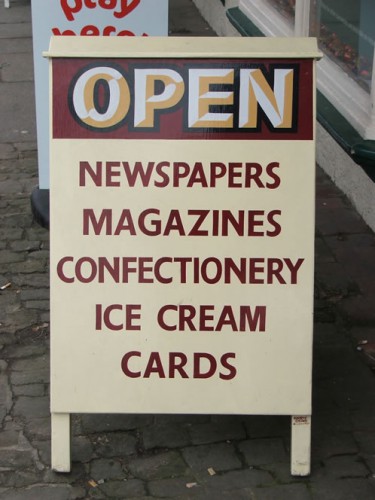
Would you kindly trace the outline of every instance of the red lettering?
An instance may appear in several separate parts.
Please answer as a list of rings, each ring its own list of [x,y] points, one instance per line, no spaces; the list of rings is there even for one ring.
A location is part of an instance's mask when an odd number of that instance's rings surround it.
[[[163,361],[161,353],[154,351],[144,355],[139,351],[132,351],[125,354],[122,359],[121,364],[122,371],[128,378],[151,378],[153,375],[161,379],[167,378],[166,374],[167,372],[169,380],[178,377],[185,379],[193,378],[196,379],[207,379],[212,377],[216,374],[222,380],[232,380],[237,374],[237,370],[234,365],[234,361],[236,357],[235,353],[231,352],[223,354],[218,361],[214,355],[204,352],[192,353],[189,359],[188,355],[182,352],[173,352],[165,353]],[[139,358],[139,362],[146,368],[140,368],[138,372],[134,368],[138,366],[136,358]],[[129,367],[132,362],[133,370]],[[218,365],[220,365],[220,369],[218,372]]]
[[[103,320],[106,327],[111,330],[116,331],[122,330],[123,326],[122,323],[116,325],[110,320],[110,316],[111,312],[115,310],[120,311],[118,310],[122,311],[123,308],[121,304],[113,304],[113,305],[106,307],[103,316]]]
[[[276,216],[280,216],[281,214],[281,210],[273,210],[267,214],[267,220],[274,229],[273,231],[269,230],[266,231],[267,236],[274,237],[278,236],[281,232],[281,226],[275,219]]]
[[[177,257],[173,260],[177,263],[180,264],[180,277],[181,283],[186,283],[187,281],[187,264],[193,261],[191,258]]]
[[[130,358],[135,357],[141,357],[141,352],[137,351],[133,351],[126,353],[123,357],[121,363],[121,367],[123,372],[127,377],[132,378],[139,378],[141,377],[141,373],[140,371],[136,372],[130,370],[128,365]]]
[[[188,210],[188,215],[196,216],[198,218],[197,219],[189,233],[189,236],[208,236],[208,230],[205,230],[201,229],[201,227],[203,223],[209,214],[210,210]]]
[[[187,187],[191,187],[195,184],[200,184],[202,188],[203,187],[208,187],[208,185],[204,170],[203,164],[199,162],[196,162],[187,184]]]
[[[165,305],[159,310],[157,318],[158,325],[164,330],[169,331],[176,331],[177,327],[176,325],[169,325],[165,322],[164,317],[165,313],[169,310],[173,310],[176,311],[178,310],[178,306],[170,305]]]
[[[222,210],[222,236],[229,236],[229,224],[234,229],[236,234],[240,236],[244,236],[244,223],[245,211],[239,209],[237,219],[230,210]],[[251,211],[249,211],[249,220],[250,216]],[[251,231],[251,225],[248,230]]]
[[[98,257],[98,283],[104,283],[106,278],[105,271],[111,276],[114,282],[119,283],[120,279],[120,258],[115,256],[111,262],[104,257]]]
[[[87,257],[83,257],[78,259],[75,267],[75,274],[78,280],[82,283],[88,283],[92,282],[95,277],[97,273],[97,265],[94,259]],[[86,272],[84,271],[86,267]]]
[[[79,35],[84,36],[100,36],[100,30],[97,26],[93,25],[88,25],[81,28]],[[54,36],[76,36],[76,32],[70,29],[62,31],[59,28],[55,27],[51,29]],[[110,25],[103,28],[102,36],[107,36],[116,35],[116,27]],[[135,33],[129,30],[122,30],[117,33],[117,36],[136,36]],[[143,32],[142,37],[149,35]]]
[[[95,330],[97,330],[97,331],[102,329],[102,305],[100,304],[96,304],[95,309]]]
[[[228,187],[231,188],[238,188],[242,187],[242,181],[236,182],[236,179],[241,178],[242,174],[242,163],[229,163],[228,166],[229,171],[228,182]]]
[[[224,306],[219,318],[216,328],[217,332],[222,330],[224,326],[229,326],[232,331],[238,331],[238,327],[237,326],[235,317],[231,306],[227,305],[229,306]]]
[[[112,34],[110,33],[114,33],[116,32],[116,28],[112,26],[108,26],[103,29],[103,36],[109,36]]]
[[[148,162],[146,170],[141,161],[137,161],[131,170],[128,162],[122,162],[123,169],[126,177],[127,182],[129,187],[133,187],[136,183],[138,178],[139,178],[143,187],[148,187],[149,185],[151,176],[153,172],[155,163],[153,162]]]
[[[253,258],[250,260],[249,267],[250,265],[249,274],[249,282],[253,284],[263,284],[264,282],[264,278],[262,277],[264,272],[264,258]],[[261,277],[258,278],[256,277],[257,273],[260,273]]]
[[[153,262],[153,257],[140,257],[139,260],[139,267],[138,282],[141,283],[152,283],[154,282],[153,278],[146,278],[145,275],[147,273],[152,273],[153,269],[153,267],[152,266],[148,266],[145,264],[149,262]]]
[[[190,305],[182,305],[180,306],[179,307],[179,330],[185,331],[185,325],[187,325],[187,328],[191,331],[196,331],[196,328],[193,322],[194,317],[195,318],[196,314],[196,310],[194,306]]]
[[[246,260],[243,258],[240,259],[240,263],[239,267],[231,258],[225,258],[224,273],[224,279],[225,283],[231,283],[231,274],[233,272],[238,279],[240,283],[246,283]],[[250,268],[249,274],[250,278],[250,283],[252,274],[251,267]],[[249,260],[251,266],[252,259]]]
[[[94,209],[83,209],[83,235],[90,235],[90,225],[95,235],[99,235],[102,231],[105,225],[105,235],[112,235],[112,209],[103,209],[100,216],[98,221],[95,215]],[[121,218],[119,224],[120,226]]]
[[[235,353],[226,353],[221,357],[220,361],[223,367],[227,369],[230,372],[226,374],[220,373],[219,376],[222,380],[230,380],[234,378],[236,376],[237,372],[236,368],[232,365],[228,363],[228,360],[232,358],[235,359]]]
[[[213,284],[217,283],[220,281],[222,273],[222,265],[220,260],[216,258],[212,257],[204,260],[201,267],[201,273],[202,277],[206,283]],[[214,273],[216,270],[216,274],[212,277],[211,278],[208,274],[208,267],[210,264],[214,264]]]
[[[109,330],[114,331],[119,331],[123,330],[128,331],[139,331],[142,327],[135,322],[141,319],[141,304],[128,304],[124,305],[120,304],[112,304],[104,308],[104,313],[102,304],[97,304],[95,308],[96,320],[96,330],[101,332],[103,326]],[[121,322],[115,324],[111,316],[113,311],[121,311]]]
[[[149,378],[152,373],[154,373],[158,374],[159,378],[165,378],[165,374],[161,360],[160,355],[158,352],[151,352],[149,360],[146,368],[144,374],[144,378]]]
[[[270,189],[275,189],[279,187],[281,183],[281,179],[280,178],[274,171],[274,170],[279,168],[280,166],[278,162],[271,162],[273,163],[268,164],[266,168],[266,171],[268,175],[273,181],[273,183],[269,183],[269,182],[266,183],[266,187]]]
[[[208,305],[202,305],[200,308],[199,326],[199,330],[202,331],[214,331],[214,326],[211,326],[207,325],[207,322],[211,322],[215,319],[213,314],[209,314],[209,312],[214,311],[214,306]]]
[[[188,164],[184,162],[175,162],[173,165],[174,170],[173,187],[179,187],[180,183],[180,179],[188,177],[188,176],[190,172],[190,168]]]
[[[186,365],[188,360],[187,356],[183,353],[176,352],[172,352],[170,353],[169,354],[169,378],[175,378],[175,372],[177,371],[183,379],[184,378],[189,378],[188,374],[187,373],[184,369]]]
[[[141,305],[139,304],[127,304],[125,310],[126,310],[125,323],[125,330],[128,331],[139,331],[142,327],[138,324],[134,324],[134,322],[141,319]]]
[[[100,31],[99,28],[93,25],[88,25],[83,27],[80,34],[82,35],[80,36],[98,36],[100,35]]]
[[[118,33],[118,36],[135,36],[135,33],[131,31],[127,30],[123,30]],[[144,36],[148,36],[146,35],[141,35]]]
[[[136,231],[131,213],[129,209],[126,209],[122,210],[120,218],[115,230],[114,234],[119,235],[122,231],[126,230],[127,231],[132,235],[136,235]],[[112,234],[110,233],[105,233],[108,234]]]
[[[122,18],[128,15],[139,5],[141,0],[120,0],[121,2],[121,6],[120,11],[114,12],[114,16],[117,18]]]
[[[193,372],[194,374],[194,378],[203,379],[212,377],[215,373],[217,368],[217,364],[216,360],[214,356],[208,353],[194,353],[194,367]],[[202,364],[204,359],[208,362],[208,366],[206,366],[206,370],[204,370]]]
[[[266,328],[266,306],[256,306],[253,314],[251,307],[247,306],[240,306],[240,322],[239,329],[241,332],[248,331],[253,332],[255,331],[264,332]]]
[[[164,168],[170,169],[170,163],[166,161],[162,161],[157,164],[156,169],[156,171],[157,175],[162,179],[159,181],[155,181],[154,184],[157,187],[166,187],[168,186],[170,181],[168,173],[164,171]]]
[[[130,267],[130,263],[136,263],[138,258],[134,257],[124,257],[123,260],[123,274],[122,278],[124,283],[128,283],[129,281],[129,274],[132,273],[136,274],[136,267]]]
[[[173,259],[168,257],[164,257],[157,260],[155,264],[154,271],[155,277],[158,282],[165,284],[171,283],[173,280],[171,276],[167,278],[161,275],[160,270],[160,268],[163,264],[168,262],[171,263],[173,262]]]
[[[286,282],[282,275],[283,265],[283,260],[278,258],[269,258],[267,262],[267,283],[269,284],[273,283],[273,276],[277,279],[279,283],[284,284],[286,284]]]
[[[111,10],[115,8],[117,4],[117,0],[99,0],[99,2],[98,2],[101,8],[106,9]]]
[[[171,210],[164,229],[163,235],[166,236],[170,235],[171,231],[177,231],[177,233],[181,236],[185,236],[185,232],[183,223],[181,217],[181,216],[178,210]]]
[[[102,174],[103,170],[101,161],[96,161],[96,170],[86,161],[80,161],[79,166],[79,187],[86,187],[86,174],[88,174],[94,183],[94,185],[98,187],[102,186]]]
[[[224,177],[226,173],[226,168],[225,164],[221,163],[215,163],[215,162],[210,164],[211,173],[210,178],[210,187],[216,187],[216,180]]]
[[[261,179],[261,177],[263,170],[262,166],[258,163],[246,163],[245,170],[245,187],[250,188],[252,185],[253,180],[259,188],[263,188],[265,187]]]
[[[120,186],[120,182],[119,180],[115,180],[112,178],[120,177],[121,173],[118,169],[120,166],[120,162],[106,162],[106,186],[111,187],[118,187]]]
[[[56,28],[52,28],[52,32],[54,36],[76,36],[76,34],[74,31],[70,30],[66,30],[62,32],[61,33],[60,29],[55,27]]]
[[[264,211],[262,210],[253,210],[248,212],[248,236],[264,236],[264,231],[256,231],[255,227],[263,227],[263,220],[257,220],[256,217],[263,217],[264,215]]]
[[[140,4],[140,0],[84,0],[82,3],[82,0],[60,0],[61,6],[66,18],[70,21],[74,21],[75,18],[73,14],[80,12],[84,4],[88,9],[95,9],[96,7],[100,7],[104,9],[111,10],[115,9],[119,3],[119,10],[113,12],[113,15],[117,18],[123,18],[131,13]]]
[[[150,225],[154,229],[150,229],[145,225],[146,217],[151,214],[160,215],[160,211],[158,209],[154,209],[150,208],[151,209],[144,210],[140,215],[138,220],[138,224],[141,231],[143,233],[149,236],[156,236],[160,235],[161,231],[161,221],[159,220],[152,220],[150,221]]]
[[[73,262],[73,257],[68,256],[70,257],[65,257],[60,260],[57,265],[57,274],[60,280],[66,283],[72,283],[75,281],[74,278],[68,278],[65,274],[63,268],[65,263],[68,262]]]
[[[231,332],[245,331],[253,332],[257,331],[264,332],[266,327],[266,306],[239,306],[238,310],[234,311],[232,305],[225,305],[218,311],[215,310],[215,305],[201,305],[197,308],[192,305],[166,305],[159,309],[157,320],[158,324],[164,331],[198,331],[202,332],[211,331],[220,332],[228,328]],[[171,314],[167,323],[166,316],[167,314]]]
[[[73,14],[78,13],[82,8],[82,0],[70,0],[70,3],[74,5],[69,5],[69,0],[60,0],[61,6],[66,18],[70,21],[74,21],[74,17]]]
[[[292,259],[286,258],[284,260],[287,266],[291,272],[291,284],[296,284],[297,282],[297,274],[304,260],[303,258],[299,258],[294,265],[291,260]]]

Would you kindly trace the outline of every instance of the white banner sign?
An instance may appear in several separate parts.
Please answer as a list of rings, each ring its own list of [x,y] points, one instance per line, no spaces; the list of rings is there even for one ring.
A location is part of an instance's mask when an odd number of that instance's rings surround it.
[[[48,61],[42,57],[42,52],[48,50],[49,43],[51,36],[72,36],[76,35],[87,36],[164,36],[168,34],[168,0],[32,0],[32,15],[33,37],[35,84],[37,122],[39,177],[39,189],[49,189],[49,156],[48,133],[49,128],[48,77]]]

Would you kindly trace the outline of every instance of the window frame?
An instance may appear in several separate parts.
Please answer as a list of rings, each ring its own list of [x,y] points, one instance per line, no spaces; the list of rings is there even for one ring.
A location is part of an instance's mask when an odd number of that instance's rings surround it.
[[[369,94],[362,88],[346,73],[340,67],[333,59],[326,55],[317,64],[317,86],[322,93],[343,116],[358,132],[364,139],[375,140],[375,46],[374,53],[371,89]],[[267,36],[293,36],[297,37],[309,35],[310,25],[311,0],[296,0],[294,25],[290,25],[285,18],[270,5],[262,0],[239,0],[239,9]]]

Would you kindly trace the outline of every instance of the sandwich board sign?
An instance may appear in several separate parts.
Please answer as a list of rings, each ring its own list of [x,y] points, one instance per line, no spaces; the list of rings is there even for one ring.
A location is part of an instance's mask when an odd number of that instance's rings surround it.
[[[32,17],[35,84],[37,130],[39,189],[49,189],[49,121],[48,98],[48,62],[42,57],[42,53],[48,49],[49,41],[51,36],[117,36],[121,37],[134,36],[168,36],[168,0],[32,0]]]
[[[219,39],[169,38],[107,39],[54,37],[49,50],[51,77],[51,360],[52,463],[55,470],[70,470],[69,421],[70,413],[150,413],[291,415],[292,419],[292,474],[303,475],[309,473],[313,310],[315,138],[315,60],[319,55],[314,39]]]

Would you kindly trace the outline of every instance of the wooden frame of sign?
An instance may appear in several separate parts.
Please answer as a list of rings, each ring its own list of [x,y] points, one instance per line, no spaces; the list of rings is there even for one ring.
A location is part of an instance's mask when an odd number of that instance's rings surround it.
[[[151,413],[291,415],[292,419],[291,474],[306,475],[310,469],[310,450],[313,302],[315,138],[315,61],[319,56],[315,39],[170,38],[138,39],[54,37],[49,50],[51,78],[51,396],[52,427],[52,469],[70,471],[70,413]]]

